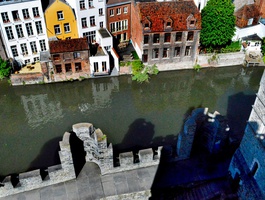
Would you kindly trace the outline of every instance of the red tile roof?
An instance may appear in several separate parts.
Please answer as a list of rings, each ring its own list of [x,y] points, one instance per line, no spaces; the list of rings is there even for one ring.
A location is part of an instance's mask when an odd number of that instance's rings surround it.
[[[76,39],[59,40],[53,41],[49,41],[50,52],[51,54],[56,53],[70,52],[79,51],[87,50],[89,49],[88,45],[87,38],[78,38]]]
[[[151,23],[151,28],[150,28],[152,32],[159,31],[164,31],[164,23],[170,19],[174,22],[171,26],[173,31],[180,30],[185,31],[183,30],[187,30],[187,19],[192,13],[196,20],[195,29],[201,29],[201,15],[198,9],[194,3],[193,1],[172,1],[170,2],[149,2],[137,3],[137,5],[141,22],[148,21],[152,22]]]
[[[259,11],[258,6],[254,4],[248,4],[250,5],[245,5],[241,8],[235,13],[236,19],[236,26],[240,27],[241,28],[246,27],[248,24],[248,20],[252,18],[253,18],[253,22],[252,25],[256,25],[258,22],[259,18],[261,14]]]

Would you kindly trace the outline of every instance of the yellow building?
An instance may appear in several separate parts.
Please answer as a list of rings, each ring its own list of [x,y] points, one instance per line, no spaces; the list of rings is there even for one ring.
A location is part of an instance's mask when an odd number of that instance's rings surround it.
[[[70,5],[69,5],[63,0],[53,0],[55,1],[50,1],[50,4],[45,11],[45,18],[47,30],[47,34],[49,38],[52,37],[56,37],[59,39],[65,39],[78,38],[78,32],[76,18],[73,10]]]

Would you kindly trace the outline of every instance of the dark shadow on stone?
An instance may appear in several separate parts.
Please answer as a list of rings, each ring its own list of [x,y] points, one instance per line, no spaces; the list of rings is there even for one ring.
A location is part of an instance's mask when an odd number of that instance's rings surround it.
[[[82,169],[86,162],[85,158],[86,154],[86,152],[84,150],[83,141],[78,138],[74,132],[71,132],[70,138],[70,142],[71,150],[74,166],[76,177],[77,177]]]
[[[135,155],[141,149],[150,148],[152,144],[151,142],[155,133],[154,130],[154,126],[151,122],[147,122],[145,119],[141,118],[136,120],[129,126],[129,129],[122,142],[122,143],[113,146],[114,162],[114,164],[116,167],[117,159],[120,153],[124,152],[133,151]]]
[[[27,171],[29,171],[37,169],[46,168],[51,166],[60,164],[59,153],[58,153],[60,150],[59,145],[59,141],[63,140],[62,139],[62,137],[57,137],[47,142],[42,148],[38,156],[34,160]]]
[[[230,96],[228,99],[227,117],[230,129],[230,138],[232,139],[232,143],[234,143],[236,148],[238,147],[242,139],[247,122],[248,119],[251,112],[252,106],[254,103],[256,95],[246,95],[242,92],[235,95]]]

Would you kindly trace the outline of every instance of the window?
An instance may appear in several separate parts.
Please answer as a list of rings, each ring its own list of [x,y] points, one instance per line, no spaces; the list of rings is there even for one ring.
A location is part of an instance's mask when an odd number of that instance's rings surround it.
[[[111,32],[115,32],[115,23],[112,23],[111,22],[110,27]]]
[[[30,63],[30,59],[26,59],[25,61],[24,59],[24,64],[26,65]]]
[[[39,57],[35,57],[33,58],[34,62],[35,62],[39,61]]]
[[[73,54],[69,53],[64,53],[63,56],[64,60],[71,60],[71,55]]]
[[[30,42],[31,49],[33,54],[37,53],[37,49],[36,42],[34,41],[32,42]]]
[[[81,58],[81,54],[78,52],[74,52],[73,55],[74,59],[78,59]]]
[[[41,51],[46,51],[46,45],[45,40],[40,40],[39,43],[40,43]]]
[[[82,71],[81,63],[79,62],[77,63],[75,63],[75,71],[78,72]]]
[[[121,8],[117,8],[116,13],[117,11],[117,15],[120,15],[121,13]]]
[[[86,18],[81,18],[82,28],[87,28],[87,22]]]
[[[94,62],[94,72],[98,72],[98,62]]]
[[[24,36],[23,32],[22,25],[17,25],[15,26],[18,37],[19,38],[23,38]]]
[[[185,56],[190,56],[191,52],[191,47],[190,46],[186,46],[185,52]]]
[[[64,11],[59,11],[58,10],[57,15],[58,20],[63,20],[64,19],[63,12]]]
[[[41,21],[37,21],[36,23],[35,21],[35,25],[37,30],[37,34],[42,34],[43,32]]]
[[[124,7],[123,10],[124,13],[127,13],[128,11],[128,7]]]
[[[112,9],[110,9],[110,16],[114,16],[114,10]]]
[[[103,15],[103,9],[101,7],[99,10],[99,15]]]
[[[107,71],[107,66],[106,61],[103,61],[102,64],[102,71]]]
[[[15,45],[13,46],[11,46],[11,50],[13,55],[13,57],[17,57],[18,55],[17,46]]]
[[[18,11],[16,10],[11,12],[13,13],[12,14],[14,21],[16,21],[20,20]]]
[[[167,23],[166,21],[166,26],[169,27],[171,27],[171,22],[169,20]]]
[[[144,44],[148,44],[149,40],[149,35],[144,35]]]
[[[12,32],[12,27],[10,26],[6,27],[5,28],[8,40],[14,39],[13,30]]]
[[[72,72],[72,70],[71,63],[67,63],[66,65],[65,63],[65,68],[66,72]]]
[[[56,71],[56,73],[61,73],[62,72],[62,68],[61,65],[55,65]]]
[[[96,31],[92,31],[88,32],[87,38],[88,36],[88,41],[91,42],[95,41],[96,33]]]
[[[21,50],[23,55],[28,55],[28,52],[26,43],[24,43],[19,46],[21,46]]]
[[[174,52],[174,57],[180,56],[180,47],[175,47]]]
[[[176,32],[176,37],[175,41],[178,42],[182,40],[182,32]]]
[[[119,22],[116,22],[116,31],[120,31],[121,29],[121,21],[117,21]]]
[[[85,8],[85,1],[84,0],[80,0],[79,4],[80,6],[80,10],[86,9]]]
[[[169,48],[164,48],[163,51],[163,58],[165,58],[169,57]]]
[[[100,22],[99,24],[100,28],[103,28],[103,22]]]
[[[128,26],[128,20],[124,20],[123,22],[122,20],[122,30],[127,30]]]
[[[164,38],[164,42],[169,43],[170,42],[171,34],[172,33],[165,33]]]
[[[54,25],[54,30],[55,34],[61,34],[61,32],[60,25]]]
[[[95,26],[95,16],[91,16],[90,19],[90,26]]]
[[[3,12],[5,13],[1,13],[2,19],[4,23],[5,23],[9,22],[9,18],[7,12]]]
[[[154,34],[153,39],[153,43],[159,43],[160,35],[158,34]]]
[[[40,16],[39,13],[38,7],[34,7],[32,8],[33,14],[33,15],[35,18]]]
[[[23,17],[25,19],[29,19],[30,18],[28,9],[22,9]]]
[[[248,19],[248,21],[247,25],[249,26],[253,24],[253,18],[249,18],[251,19]]]
[[[255,162],[252,167],[250,173],[250,175],[255,176],[256,172],[257,172],[258,168],[259,167],[257,162]]]
[[[150,28],[150,24],[149,23],[145,23],[144,26],[145,29],[149,29]]]
[[[193,35],[194,36],[193,32],[188,32],[187,40],[190,41],[194,40],[193,39]]]
[[[159,49],[155,48],[157,49],[153,49],[152,56],[152,58],[158,58],[159,56]]]
[[[32,24],[31,23],[27,23],[25,24],[28,36],[30,36],[34,35],[32,27]]]
[[[64,26],[64,31],[65,33],[69,33],[70,31],[70,24],[69,23],[65,23]]]
[[[60,54],[55,54],[51,57],[53,57],[53,61],[57,62],[60,61],[61,61],[61,59]]]
[[[89,8],[95,7],[93,5],[93,0],[88,0],[89,6]]]

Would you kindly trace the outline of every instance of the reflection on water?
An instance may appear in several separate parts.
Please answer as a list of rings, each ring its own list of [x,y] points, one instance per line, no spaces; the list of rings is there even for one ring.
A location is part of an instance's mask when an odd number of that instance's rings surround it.
[[[46,123],[51,120],[58,120],[63,117],[61,106],[60,102],[53,102],[48,100],[48,95],[46,94],[42,94],[38,95],[32,95],[26,96],[22,95],[21,98],[21,102],[24,107],[28,122],[28,124],[34,128]]]
[[[203,69],[199,73],[192,70],[162,72],[156,76],[152,76],[149,83],[139,84],[131,81],[131,76],[125,76],[69,82],[41,85],[11,87],[5,82],[0,82],[0,123],[1,127],[0,134],[0,175],[24,171],[38,167],[48,167],[44,164],[53,165],[54,156],[59,145],[52,147],[66,131],[70,131],[73,124],[81,122],[91,122],[108,136],[108,141],[114,144],[114,152],[127,150],[134,147],[143,148],[158,145],[175,144],[177,135],[181,130],[183,122],[193,108],[202,107],[208,107],[211,112],[217,110],[223,115],[227,115],[235,132],[242,132],[258,89],[260,79],[264,69],[260,67],[251,68],[231,67],[228,68],[215,68]],[[45,153],[45,148],[49,148],[49,154]]]

